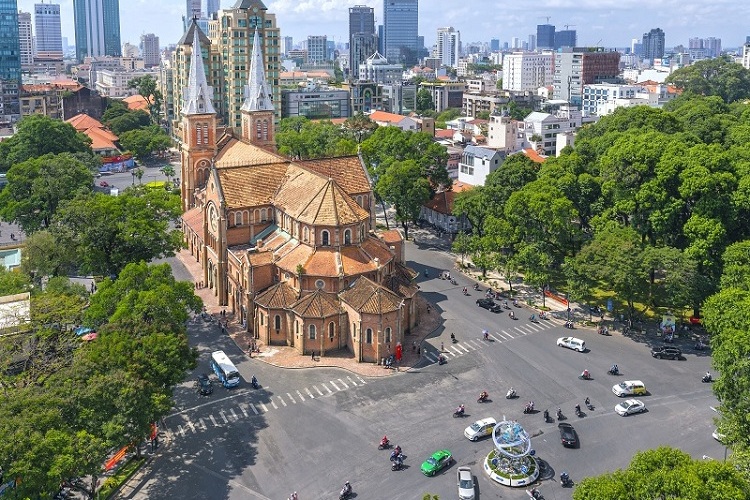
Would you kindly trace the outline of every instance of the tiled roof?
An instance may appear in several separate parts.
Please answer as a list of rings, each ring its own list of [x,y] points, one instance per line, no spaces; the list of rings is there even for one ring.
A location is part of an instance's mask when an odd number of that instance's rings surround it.
[[[246,262],[252,267],[260,267],[272,264],[273,262],[273,253],[269,251],[263,251],[259,252],[245,252],[246,258]]]
[[[382,314],[395,311],[399,309],[402,303],[402,299],[393,292],[365,277],[360,277],[347,289],[340,294],[340,299],[351,306],[352,308],[361,313],[372,314]]]
[[[76,130],[81,131],[94,127],[103,128],[104,126],[101,122],[84,113],[78,114],[65,121],[72,125]]]
[[[149,103],[144,97],[139,94],[134,94],[136,95],[129,96],[123,99],[123,102],[125,102],[130,110],[140,110],[149,111]]]
[[[309,247],[302,245],[301,248],[310,249],[308,258],[304,261],[295,261],[286,259],[280,260],[278,264],[280,268],[282,262],[286,263],[290,266],[296,267],[296,263],[301,263],[305,270],[305,275],[316,277],[332,277],[339,276],[339,257],[338,252],[331,248],[320,249],[320,247],[314,251]]]
[[[216,156],[216,167],[220,169],[228,167],[261,165],[276,163],[289,163],[286,159],[269,151],[254,145],[232,138],[226,142]]]
[[[357,223],[369,219],[369,213],[361,207],[349,196],[331,179],[326,179],[314,172],[291,165],[288,170],[286,177],[274,197],[274,204],[295,219],[301,222],[313,225],[338,226]]]
[[[437,129],[436,128],[434,137],[438,139],[452,139],[455,132],[455,130],[449,129]]]
[[[418,272],[400,263],[396,263],[395,270],[409,280],[414,280],[419,274]]]
[[[331,178],[346,192],[350,194],[369,193],[371,189],[368,177],[366,173],[365,168],[358,156],[344,156],[346,157],[328,158],[300,161],[296,161],[293,163],[318,173],[327,178]]]
[[[189,210],[182,215],[183,224],[189,226],[192,230],[198,234],[202,234],[203,226],[203,213],[200,207],[196,207]]]
[[[394,257],[387,244],[378,238],[372,237],[367,237],[361,244],[362,249],[368,254],[370,258],[378,258],[381,266],[389,262]]]
[[[327,293],[318,289],[293,304],[291,308],[298,316],[305,318],[325,318],[342,313],[342,309],[339,301],[336,295]]]
[[[434,194],[433,197],[424,204],[425,207],[442,214],[451,214],[453,209],[453,205],[455,197],[455,193],[451,191],[443,191]]]
[[[318,275],[310,271],[308,263],[314,251],[312,247],[300,244],[294,249],[279,257],[279,259],[276,263],[276,266],[285,271],[296,274],[297,270],[297,265],[300,264],[305,268],[305,273],[308,274]],[[326,276],[336,275],[339,273],[327,273],[319,275]]]
[[[405,116],[378,110],[371,113],[368,117],[373,121],[378,122],[395,123],[399,123],[405,118]]]
[[[298,300],[298,292],[293,288],[284,282],[280,282],[266,289],[257,296],[254,301],[260,306],[271,309],[275,309],[288,308]]]
[[[523,152],[528,158],[537,163],[542,163],[546,161],[546,157],[541,156],[538,152],[531,148],[527,148],[522,150],[524,151]]]
[[[383,285],[400,297],[409,298],[413,297],[419,290],[419,286],[412,282],[406,273],[396,271],[384,279]],[[397,266],[398,271],[399,266]]]
[[[110,132],[98,127],[92,127],[81,132],[92,140],[91,146],[92,150],[116,150],[118,149],[114,142],[119,138]]]
[[[233,208],[264,205],[270,204],[270,202],[283,179],[288,167],[287,163],[277,163],[251,167],[229,168],[217,169],[225,199],[229,209]]]
[[[395,229],[391,229],[393,230],[388,230],[378,233],[379,238],[386,243],[397,243],[403,241],[403,237],[401,233]]]
[[[340,251],[340,257],[343,268],[343,273],[348,276],[361,274],[373,271],[377,269],[376,264],[368,254],[364,252],[358,247],[353,246],[351,247],[342,247]]]

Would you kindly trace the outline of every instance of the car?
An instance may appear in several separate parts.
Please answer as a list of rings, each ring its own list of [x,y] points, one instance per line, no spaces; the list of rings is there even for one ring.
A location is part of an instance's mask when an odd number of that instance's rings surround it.
[[[621,416],[625,416],[636,413],[640,413],[646,411],[646,407],[644,403],[637,399],[629,399],[622,402],[615,406],[615,411]]]
[[[573,337],[562,337],[557,339],[557,345],[561,347],[565,347],[580,352],[584,352],[586,349],[585,343],[583,340]]]
[[[106,181],[102,181],[98,184],[102,187],[109,187],[109,183]]]
[[[502,306],[495,303],[493,299],[489,298],[484,298],[482,299],[478,299],[476,302],[477,305],[490,311],[496,313],[502,312]]]
[[[198,376],[195,384],[199,394],[203,396],[204,395],[208,395],[212,394],[213,390],[212,382],[208,376],[205,373]]]
[[[657,346],[651,349],[651,353],[654,358],[661,359],[665,358],[678,360],[682,358],[682,354],[681,350],[677,347],[669,346]]]
[[[623,397],[631,395],[644,395],[648,393],[643,382],[639,380],[629,380],[631,381],[626,381],[616,384],[612,387],[612,391],[615,395],[619,397]]]
[[[577,448],[579,443],[577,434],[573,426],[568,423],[564,422],[558,424],[558,428],[560,433],[561,442],[563,446],[568,447]]]
[[[433,453],[427,460],[422,463],[421,468],[422,473],[428,476],[433,476],[438,472],[453,462],[453,458],[451,452],[448,450],[440,450]]]
[[[491,435],[497,423],[494,418],[489,417],[478,420],[465,429],[464,436],[471,441],[476,441],[480,438]]]
[[[715,429],[712,433],[712,437],[719,442],[722,443],[725,437],[725,435],[719,432],[718,429]]]
[[[462,500],[473,500],[475,497],[475,489],[473,477],[470,468],[465,466],[457,468],[457,475],[458,497]]]

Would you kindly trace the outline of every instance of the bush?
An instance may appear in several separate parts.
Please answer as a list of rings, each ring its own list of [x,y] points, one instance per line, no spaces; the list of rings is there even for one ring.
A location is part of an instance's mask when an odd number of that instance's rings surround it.
[[[114,475],[107,479],[103,484],[97,495],[97,497],[101,500],[107,499],[115,493],[119,487],[125,483],[140,467],[145,462],[145,458],[138,459],[134,457],[118,468]]]

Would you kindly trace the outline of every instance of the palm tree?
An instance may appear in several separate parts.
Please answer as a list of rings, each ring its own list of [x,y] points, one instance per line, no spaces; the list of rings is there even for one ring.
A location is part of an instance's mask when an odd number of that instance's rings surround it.
[[[171,182],[170,181],[175,175],[175,170],[173,166],[171,165],[164,165],[160,170],[167,178],[167,182]]]

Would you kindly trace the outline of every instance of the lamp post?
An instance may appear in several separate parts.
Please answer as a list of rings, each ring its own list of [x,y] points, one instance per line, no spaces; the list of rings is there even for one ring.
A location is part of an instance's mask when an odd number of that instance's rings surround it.
[[[136,177],[135,170],[131,170],[132,182],[131,186],[132,185],[134,185],[135,175]]]

